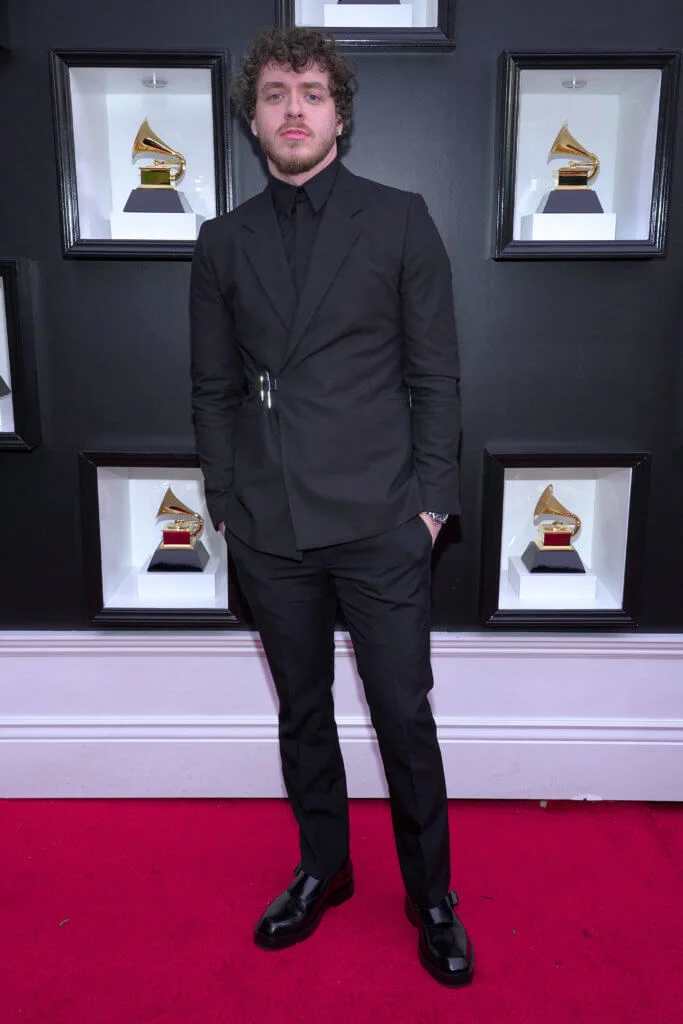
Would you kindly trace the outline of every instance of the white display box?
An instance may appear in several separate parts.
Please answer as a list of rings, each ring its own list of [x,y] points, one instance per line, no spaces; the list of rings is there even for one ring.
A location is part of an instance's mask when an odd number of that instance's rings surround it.
[[[140,125],[146,117],[152,129],[166,145],[183,155],[187,164],[185,175],[179,184],[185,194],[191,210],[199,219],[194,221],[195,236],[202,219],[216,216],[216,179],[211,70],[201,67],[103,67],[71,66],[69,75],[80,236],[83,240],[139,237],[131,234],[115,234],[121,223],[113,214],[121,213],[131,191],[140,184],[140,166],[153,163],[156,154],[144,153],[132,160],[132,146]],[[185,239],[187,227],[178,219],[176,239]],[[169,236],[155,233],[145,237],[153,239]],[[167,83],[159,89],[149,83]]]
[[[111,234],[112,238],[143,240],[147,239],[166,240],[196,240],[203,217],[192,213],[135,213],[119,212],[110,214]]]
[[[414,25],[412,3],[386,4],[350,4],[324,3],[324,27],[363,28],[410,27]]]
[[[521,239],[525,241],[538,241],[591,240],[595,241],[608,240],[613,241],[616,237],[616,215],[607,213],[579,214],[541,214],[522,215],[521,222]]]
[[[9,346],[6,303],[3,279],[0,276],[0,376],[10,389],[9,393],[0,398],[0,433],[12,433],[15,428],[12,391],[12,382],[10,369]]]
[[[172,467],[98,466],[97,480],[103,609],[207,609],[226,610],[228,606],[227,571],[227,551],[225,541],[211,526],[204,500],[200,470]],[[179,500],[204,517],[206,524],[200,538],[211,557],[202,573],[174,572],[147,573],[147,566],[160,541],[164,524],[171,522],[170,518],[157,518],[157,511],[169,485]]]
[[[549,602],[565,601],[576,601],[581,605],[594,602],[597,595],[597,577],[586,567],[586,573],[530,573],[519,556],[513,556],[508,561],[508,580],[515,595],[522,601],[545,605]]]
[[[221,590],[225,583],[225,562],[215,555],[210,557],[207,564],[202,572],[184,573],[150,572],[148,570],[152,555],[147,561],[140,572],[136,573],[137,583],[137,596],[146,604],[159,606],[169,600],[169,587],[175,589],[173,585],[176,581],[176,577],[181,577],[182,595],[183,599],[201,602],[205,604],[221,597]]]
[[[565,609],[621,609],[623,598],[629,518],[632,469],[626,466],[602,467],[567,467],[547,465],[542,468],[505,468],[499,579],[499,608],[548,610]],[[594,577],[594,583],[580,583],[576,577],[562,574],[551,580],[546,573],[542,582],[529,583],[519,575],[519,559],[530,541],[534,540],[538,532],[533,516],[535,506],[543,490],[549,483],[553,484],[554,497],[565,507],[580,517],[582,526],[572,544]]]
[[[399,28],[432,28],[438,26],[438,0],[401,0],[401,4],[339,4],[331,3],[326,0],[295,0],[295,22],[297,26],[353,29],[364,28],[368,29]]]
[[[615,240],[645,240],[649,238],[662,73],[661,68],[567,68],[522,68],[519,80],[519,108],[516,152],[513,239],[526,240],[524,218],[539,212],[548,191],[554,187],[553,171],[568,164],[570,156],[547,158],[554,140],[565,121],[572,136],[588,151],[596,154],[600,162],[598,174],[589,183],[598,195],[604,211],[615,216]],[[580,239],[595,239],[593,234],[585,234]],[[576,235],[560,236],[573,239]]]

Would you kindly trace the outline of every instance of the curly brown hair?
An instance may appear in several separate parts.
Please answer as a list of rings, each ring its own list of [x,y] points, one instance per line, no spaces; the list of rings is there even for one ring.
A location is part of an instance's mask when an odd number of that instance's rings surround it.
[[[342,135],[346,135],[350,130],[353,112],[353,91],[352,82],[355,72],[346,60],[336,51],[336,42],[330,34],[314,29],[296,27],[285,29],[266,29],[259,32],[254,38],[249,49],[241,58],[241,70],[234,80],[232,92],[239,110],[249,122],[254,118],[256,106],[256,85],[261,69],[271,62],[299,71],[311,65],[329,73],[330,91],[335,104],[336,113],[343,123]]]

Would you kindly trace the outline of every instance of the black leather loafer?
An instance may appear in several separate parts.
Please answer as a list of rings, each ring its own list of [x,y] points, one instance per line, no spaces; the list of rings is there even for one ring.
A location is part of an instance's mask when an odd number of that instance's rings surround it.
[[[282,949],[308,938],[317,927],[327,907],[341,904],[352,896],[354,889],[352,862],[348,859],[338,872],[329,879],[319,879],[303,871],[300,864],[295,870],[295,879],[288,889],[274,900],[256,925],[254,936],[256,944],[267,949]]]
[[[458,901],[456,892],[452,889],[435,907],[428,907],[413,903],[406,895],[405,907],[408,918],[419,930],[418,954],[423,967],[438,981],[449,986],[461,986],[472,982],[474,963],[474,951],[464,927],[453,909]]]

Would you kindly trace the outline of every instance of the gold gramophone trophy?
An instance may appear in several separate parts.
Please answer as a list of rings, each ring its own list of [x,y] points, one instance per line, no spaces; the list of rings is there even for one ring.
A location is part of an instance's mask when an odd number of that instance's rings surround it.
[[[174,150],[161,140],[151,128],[146,118],[140,125],[133,144],[132,153],[133,161],[142,153],[153,153],[162,155],[165,159],[155,159],[153,163],[140,166],[141,185],[131,191],[124,209],[126,213],[185,213],[192,212],[183,193],[175,188],[185,174],[186,162],[182,154]]]
[[[597,195],[589,184],[597,175],[600,165],[598,157],[584,148],[571,134],[565,121],[550,149],[548,161],[558,156],[582,157],[582,160],[570,160],[568,164],[554,171],[555,186],[549,195],[542,212],[559,214],[572,213],[604,213],[603,208]]]
[[[11,389],[2,376],[0,374],[0,398],[4,397],[9,394]]]
[[[164,516],[177,516],[173,523],[164,527],[162,540],[151,558],[147,571],[196,572],[203,571],[210,557],[208,551],[199,539],[204,523],[203,517],[189,508],[175,496],[169,486],[157,511],[157,518]]]
[[[556,518],[550,523],[542,523],[539,528],[539,536],[528,545],[522,556],[522,562],[530,573],[585,573],[585,569],[578,553],[571,543],[581,528],[581,519],[562,505],[553,494],[553,485],[549,484],[542,493],[535,507],[533,515],[534,523],[541,518],[563,516],[566,521],[561,521]]]

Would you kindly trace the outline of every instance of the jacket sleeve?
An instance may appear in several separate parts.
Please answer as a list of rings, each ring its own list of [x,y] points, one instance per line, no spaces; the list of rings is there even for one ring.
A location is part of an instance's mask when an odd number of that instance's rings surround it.
[[[233,318],[219,287],[214,266],[207,252],[206,231],[202,225],[191,268],[190,303],[192,410],[197,450],[205,485],[205,494],[210,517],[216,529],[225,516],[228,497],[232,486],[234,461],[233,440],[236,415],[243,398],[244,370],[234,335]]]
[[[460,512],[458,460],[460,429],[460,405],[458,392],[459,362],[454,313],[451,268],[442,240],[421,196],[416,194],[411,197],[407,216],[401,277],[401,300],[404,346],[403,350],[404,380],[410,388],[414,467],[420,483],[422,510],[446,513]]]

